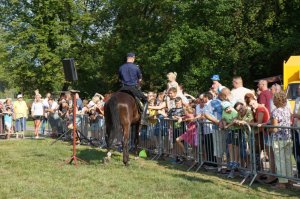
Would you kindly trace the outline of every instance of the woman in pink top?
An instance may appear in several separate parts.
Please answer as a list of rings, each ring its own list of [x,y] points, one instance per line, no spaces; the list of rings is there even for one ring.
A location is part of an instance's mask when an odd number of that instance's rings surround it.
[[[184,152],[184,146],[182,142],[183,141],[187,142],[189,144],[193,147],[194,151],[194,156],[196,157],[197,154],[196,153],[198,144],[197,129],[196,122],[192,120],[194,120],[195,119],[194,110],[192,107],[188,106],[184,108],[185,114],[185,116],[179,119],[178,122],[185,121],[186,121],[187,130],[180,136],[176,138],[176,141],[180,148],[180,150]]]

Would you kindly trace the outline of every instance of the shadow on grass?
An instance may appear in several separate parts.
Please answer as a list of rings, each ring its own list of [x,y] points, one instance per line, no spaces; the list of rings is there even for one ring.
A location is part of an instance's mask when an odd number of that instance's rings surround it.
[[[97,164],[102,163],[103,158],[106,156],[106,152],[100,150],[94,149],[78,149],[77,152],[77,157],[89,163],[90,164]]]
[[[205,179],[199,177],[186,175],[187,174],[173,174],[171,175],[177,178],[182,178],[189,181],[194,182],[210,183],[215,183],[211,180]]]
[[[242,185],[239,183],[244,179],[238,176],[237,176],[233,179],[228,180],[227,175],[229,174],[220,174],[215,171],[210,170],[206,170],[202,168],[198,172],[198,173],[203,174],[210,177],[218,178],[224,181],[227,185],[232,186],[236,186],[247,189],[251,189],[254,191],[266,194],[268,194],[273,197],[287,198],[292,197],[298,197],[300,194],[300,190],[288,188],[283,190],[277,189],[272,188],[272,186],[267,184],[262,184],[258,182],[254,181],[254,182],[251,187],[248,186],[250,182],[252,179],[252,177],[248,178],[244,184]],[[157,164],[158,164],[168,169],[174,169],[182,171],[188,171],[186,170],[190,167],[189,163],[188,165],[184,164],[183,165],[174,163],[174,162],[175,161],[170,158],[165,158],[157,160]],[[174,174],[179,176],[180,177],[185,178],[188,180],[194,181],[209,182],[214,183],[213,181],[199,178],[183,174]],[[191,170],[190,172],[187,173],[195,172],[195,170]]]

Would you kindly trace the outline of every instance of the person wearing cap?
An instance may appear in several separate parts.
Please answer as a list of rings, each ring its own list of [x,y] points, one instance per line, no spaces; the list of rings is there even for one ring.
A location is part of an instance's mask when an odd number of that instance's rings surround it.
[[[212,89],[215,93],[219,93],[221,92],[222,84],[220,83],[220,79],[219,75],[215,74],[217,75],[213,75],[211,78],[211,79],[213,83],[211,87]]]
[[[141,124],[145,124],[144,118],[147,110],[147,97],[143,94],[139,88],[139,84],[141,83],[142,79],[142,75],[139,67],[135,64],[134,65],[135,58],[135,54],[133,53],[128,53],[127,56],[127,62],[120,67],[119,70],[119,79],[122,85],[121,91],[122,90],[129,90],[138,98],[139,98],[144,105],[143,110],[142,119]]]
[[[16,132],[22,131],[26,131],[26,120],[28,116],[28,108],[26,103],[23,99],[23,98],[22,94],[18,94],[17,97],[17,101],[13,103],[14,109],[14,118],[16,122],[15,121],[15,126]]]
[[[238,115],[237,111],[233,108],[231,102],[227,101],[223,101],[222,104],[222,110],[223,108],[222,116],[223,128],[228,131],[227,136],[226,143],[228,147],[229,156],[229,160],[228,167],[231,171],[227,177],[230,178],[234,178],[234,170],[240,166],[240,163],[238,162],[239,158],[239,149],[238,145],[239,140],[235,138],[239,138],[236,133],[238,133],[237,129],[238,128],[233,126],[235,120],[238,116]],[[235,145],[234,147],[232,146]]]

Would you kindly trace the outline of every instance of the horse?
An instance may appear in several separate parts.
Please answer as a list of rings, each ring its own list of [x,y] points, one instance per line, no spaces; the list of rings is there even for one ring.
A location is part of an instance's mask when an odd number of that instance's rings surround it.
[[[104,162],[108,162],[111,157],[111,152],[110,152],[114,139],[119,137],[123,137],[122,141],[123,151],[123,162],[125,166],[128,166],[129,158],[128,146],[131,130],[135,126],[135,134],[134,138],[135,150],[137,156],[138,134],[140,126],[141,116],[139,109],[134,96],[126,92],[122,91],[118,91],[113,93],[109,99],[105,104],[104,109],[104,113],[106,129],[106,134],[105,138],[107,146],[107,157],[105,157]]]

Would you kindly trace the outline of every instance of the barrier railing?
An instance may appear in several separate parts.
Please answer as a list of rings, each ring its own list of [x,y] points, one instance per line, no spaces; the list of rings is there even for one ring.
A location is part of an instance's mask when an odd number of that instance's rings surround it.
[[[299,151],[296,147],[299,147],[299,139],[300,128],[290,127],[276,126],[266,125],[262,127],[252,127],[253,145],[253,151],[252,151],[254,159],[253,160],[254,171],[253,172],[254,176],[250,184],[251,185],[255,179],[264,175],[269,176],[270,182],[277,177],[280,183],[286,183],[290,180],[299,181],[300,166]],[[295,141],[298,140],[298,143]]]
[[[140,133],[139,142],[139,147],[140,149],[144,149],[152,153],[153,154],[155,154],[153,158],[151,159],[157,159],[161,154],[161,138],[160,140],[161,134],[161,120],[159,119],[151,119],[153,120],[149,120],[149,125],[147,126],[142,126]]]
[[[198,134],[197,130],[199,125],[197,121],[187,122],[183,122],[179,123],[175,120],[167,119],[157,119],[153,120],[150,120],[148,126],[141,129],[139,148],[146,149],[153,154],[155,154],[152,159],[157,159],[162,156],[166,156],[171,157],[178,161],[188,160],[192,160],[196,163],[200,162],[199,157],[199,146]]]
[[[100,117],[95,120],[90,120],[90,116],[86,114],[77,114],[76,117],[77,131],[77,135],[82,142],[89,143],[93,145],[98,145],[102,147],[105,145],[105,131],[104,118],[100,118]],[[53,132],[51,133],[58,135],[60,139],[61,138],[67,140],[71,139],[73,126],[73,117],[71,113],[70,115],[63,117],[61,117],[57,114],[50,114],[48,117],[48,132]]]
[[[220,172],[224,170],[228,172],[228,178],[234,178],[238,171],[242,179],[241,184],[245,183],[247,178],[251,179],[249,185],[251,186],[255,179],[263,175],[272,176],[279,179],[279,182],[285,182],[289,179],[294,181],[299,182],[300,162],[300,151],[295,148],[299,147],[300,133],[300,128],[288,127],[277,127],[277,132],[284,131],[290,133],[290,138],[286,140],[278,139],[273,138],[276,132],[273,132],[275,127],[271,126],[257,127],[246,124],[239,126],[235,126],[228,129],[221,129],[217,126],[209,122],[199,121],[195,121],[191,126],[191,122],[183,122],[179,123],[175,120],[165,119],[158,119],[140,132],[140,147],[154,153],[153,159],[157,159],[162,156],[167,156],[176,159],[181,158],[194,161],[194,164],[187,170],[190,170],[197,165],[196,171],[203,167],[214,165],[216,170]],[[194,137],[186,134],[193,124],[197,133]],[[299,143],[294,142],[296,137]]]

